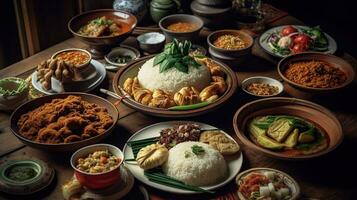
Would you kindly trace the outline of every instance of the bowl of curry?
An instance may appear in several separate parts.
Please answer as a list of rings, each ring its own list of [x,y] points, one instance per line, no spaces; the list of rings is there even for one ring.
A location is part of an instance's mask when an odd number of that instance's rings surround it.
[[[89,45],[89,51],[94,58],[101,58],[109,52],[112,46],[116,45],[120,43],[126,39],[131,33],[136,26],[137,20],[135,16],[127,12],[122,11],[118,11],[110,9],[99,9],[85,12],[73,17],[68,23],[68,29],[74,36],[76,38],[88,45]]]

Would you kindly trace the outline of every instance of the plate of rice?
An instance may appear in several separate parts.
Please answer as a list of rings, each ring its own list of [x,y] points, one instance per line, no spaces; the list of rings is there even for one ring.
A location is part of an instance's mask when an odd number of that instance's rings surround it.
[[[113,81],[113,89],[122,99],[123,103],[132,108],[150,115],[165,117],[184,117],[201,115],[211,111],[223,105],[234,93],[237,87],[237,78],[235,74],[227,65],[202,55],[196,56],[177,53],[187,51],[191,48],[190,42],[186,41],[183,43],[178,42],[176,45],[178,49],[168,46],[162,53],[141,58],[120,69],[116,74]],[[173,54],[164,53],[168,51],[177,52]],[[180,49],[185,45],[185,50]]]
[[[210,143],[206,142],[202,142],[202,138],[203,134],[209,131],[214,130],[218,131],[224,135],[229,141],[239,147],[235,140],[225,132],[213,126],[203,123],[187,121],[170,121],[154,124],[146,127],[140,130],[130,137],[124,147],[123,151],[125,159],[125,165],[138,180],[154,188],[168,192],[182,194],[189,194],[202,193],[202,191],[196,191],[185,189],[177,188],[151,180],[147,172],[154,169],[143,169],[138,160],[141,149],[137,155],[135,161],[134,157],[135,147],[131,146],[132,142],[140,141],[158,136],[158,140],[154,145],[160,145],[167,146],[168,150],[168,154],[165,162],[154,168],[161,170],[163,174],[171,178],[181,181],[185,184],[192,186],[199,187],[204,190],[211,192],[225,185],[235,178],[241,168],[243,161],[243,156],[240,150],[224,155],[215,147]],[[182,133],[186,132],[195,133],[194,129],[186,126],[200,127],[201,132],[198,140],[195,136],[183,134],[182,137],[191,138],[183,140],[177,139],[174,145],[165,145],[163,135],[167,133],[172,135],[181,131]],[[151,151],[151,155],[159,153]],[[173,127],[178,128],[176,133]]]

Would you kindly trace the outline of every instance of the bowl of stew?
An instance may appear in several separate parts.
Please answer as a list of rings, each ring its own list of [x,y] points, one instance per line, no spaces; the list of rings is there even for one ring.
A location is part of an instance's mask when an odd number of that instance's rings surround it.
[[[168,41],[170,41],[174,38],[178,39],[179,40],[189,40],[193,41],[193,40],[198,38],[200,32],[203,27],[204,23],[203,22],[200,18],[193,15],[183,14],[177,14],[173,15],[170,15],[165,17],[160,20],[159,25],[160,29],[162,30],[166,37]]]
[[[52,55],[51,59],[58,59],[63,61],[67,63],[68,64],[72,65],[76,68],[75,69],[81,70],[87,67],[89,64],[92,58],[91,54],[86,50],[78,48],[70,48],[62,50],[61,50]]]
[[[80,183],[84,186],[90,189],[100,189],[108,187],[114,184],[120,180],[120,167],[124,159],[122,151],[118,148],[112,145],[106,144],[96,144],[84,147],[76,151],[72,156],[70,161],[71,165],[75,172],[74,171],[75,176]]]

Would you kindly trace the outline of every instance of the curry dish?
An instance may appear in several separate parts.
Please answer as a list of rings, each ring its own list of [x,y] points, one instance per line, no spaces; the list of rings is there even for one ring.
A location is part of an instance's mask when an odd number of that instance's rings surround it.
[[[126,32],[128,28],[126,24],[125,23],[117,24],[110,19],[108,19],[104,16],[92,20],[87,24],[81,27],[78,32],[80,35],[90,37],[91,37],[114,36],[119,35],[124,32]]]
[[[96,104],[85,101],[79,96],[70,95],[64,99],[54,99],[49,103],[47,103],[21,116],[18,122],[19,130],[20,134],[26,138],[41,143],[55,144],[67,143],[84,140],[104,133],[114,123],[106,108],[100,106]]]
[[[179,22],[171,24],[166,28],[169,30],[175,32],[190,32],[194,30],[198,27],[196,24],[187,22]]]

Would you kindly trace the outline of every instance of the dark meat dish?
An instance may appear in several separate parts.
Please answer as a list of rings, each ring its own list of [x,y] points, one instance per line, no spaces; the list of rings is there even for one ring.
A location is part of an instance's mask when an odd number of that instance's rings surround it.
[[[82,100],[79,96],[70,95],[64,99],[54,99],[49,103],[47,103],[39,107],[34,110],[22,115],[17,123],[20,129],[20,134],[28,139],[41,143],[57,144],[62,143],[67,143],[84,140],[104,133],[114,122],[112,118],[107,111],[107,109],[96,104]]]
[[[159,143],[167,147],[167,148],[171,148],[178,144],[182,142],[189,141],[199,141],[201,131],[199,125],[190,123],[185,123],[187,124],[182,124],[173,126],[172,128],[168,128],[161,130],[160,134]]]

